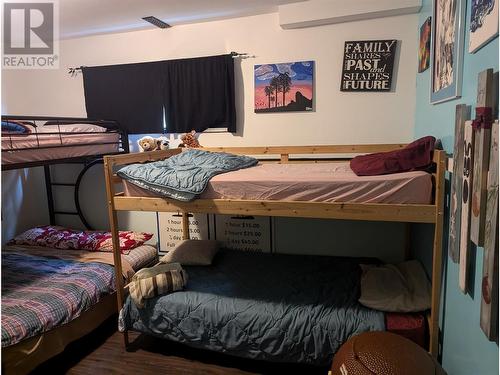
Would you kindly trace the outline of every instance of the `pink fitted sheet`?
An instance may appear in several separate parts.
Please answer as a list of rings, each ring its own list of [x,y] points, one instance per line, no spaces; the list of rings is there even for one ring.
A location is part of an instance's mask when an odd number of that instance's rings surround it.
[[[118,152],[119,148],[120,135],[117,133],[96,132],[91,134],[73,134],[69,133],[61,135],[38,134],[38,141],[36,135],[20,136],[2,137],[2,165],[49,160],[69,158],[94,155],[99,155]],[[31,147],[39,147],[49,146],[66,146],[68,147],[35,148]]]
[[[253,167],[219,175],[212,178],[205,191],[199,198],[212,199],[274,200],[291,201],[328,202],[377,203],[398,204],[431,204],[432,186],[432,179],[429,173],[417,171],[376,176],[357,176],[351,170],[348,162],[336,163],[278,164],[259,164]],[[153,193],[145,190],[129,182],[124,179],[124,191],[126,196],[158,196]]]

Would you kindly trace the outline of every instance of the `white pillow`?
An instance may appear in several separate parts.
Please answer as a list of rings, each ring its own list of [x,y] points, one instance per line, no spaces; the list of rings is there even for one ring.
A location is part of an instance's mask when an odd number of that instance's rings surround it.
[[[430,309],[431,305],[431,285],[421,264],[417,260],[413,260],[394,265],[388,264],[383,266],[369,265],[361,265],[363,272],[361,279],[361,295],[359,299],[360,303],[370,308],[387,312],[418,312]]]
[[[213,257],[214,257],[218,250],[218,243],[214,240],[184,240],[160,259],[160,262],[165,263],[172,263],[176,262],[182,265],[211,265]]]

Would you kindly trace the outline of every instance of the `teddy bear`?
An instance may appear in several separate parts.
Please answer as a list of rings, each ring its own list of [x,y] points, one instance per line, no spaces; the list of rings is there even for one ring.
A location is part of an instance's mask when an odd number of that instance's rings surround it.
[[[139,147],[140,152],[151,151],[156,150],[157,148],[157,144],[156,139],[150,136],[145,136],[136,141]]]
[[[169,149],[169,142],[167,138],[162,136],[163,137],[154,138],[150,136],[146,136],[141,138],[137,141],[137,142],[140,152],[160,150],[164,150]]]
[[[196,132],[197,131],[193,130],[192,131],[181,136],[181,139],[182,143],[178,147],[196,148],[202,147],[196,137]]]

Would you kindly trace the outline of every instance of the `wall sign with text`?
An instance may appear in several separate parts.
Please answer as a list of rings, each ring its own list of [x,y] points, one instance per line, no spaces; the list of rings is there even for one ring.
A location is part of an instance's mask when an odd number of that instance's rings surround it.
[[[395,55],[397,46],[397,40],[375,40],[371,41],[346,41],[344,49],[344,57],[341,84],[341,91],[390,91],[392,86],[392,79]]]
[[[174,249],[182,240],[183,236],[182,221],[182,215],[168,212],[159,212],[158,215],[159,241],[159,254],[162,255],[169,251]],[[189,214],[189,238],[195,240],[204,239],[202,240],[210,239],[208,214],[195,213],[197,214]]]
[[[216,215],[215,220],[215,226],[216,240],[221,242],[223,247],[229,249],[256,252],[263,252],[270,253],[272,249],[271,238],[271,219],[267,217],[241,216],[220,215]]]

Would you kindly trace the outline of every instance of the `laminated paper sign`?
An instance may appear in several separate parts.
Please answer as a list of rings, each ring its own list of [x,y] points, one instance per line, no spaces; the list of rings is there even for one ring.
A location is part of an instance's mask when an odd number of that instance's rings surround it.
[[[397,45],[397,40],[375,40],[371,41],[349,41],[345,42],[343,67],[341,83],[341,91],[390,91],[392,87],[392,81],[394,61]]]
[[[215,219],[215,226],[216,240],[222,242],[223,247],[236,250],[259,252],[271,252],[271,221],[269,217],[237,216],[217,215]]]
[[[159,252],[161,254],[171,250],[182,240],[182,215],[173,213],[161,212],[158,215],[159,235],[160,247]],[[189,235],[190,239],[209,239],[208,220],[208,214],[189,214]]]

